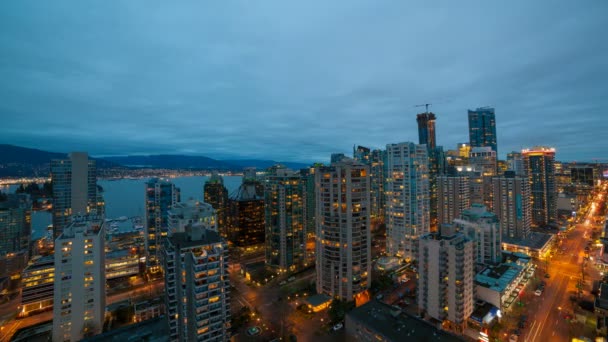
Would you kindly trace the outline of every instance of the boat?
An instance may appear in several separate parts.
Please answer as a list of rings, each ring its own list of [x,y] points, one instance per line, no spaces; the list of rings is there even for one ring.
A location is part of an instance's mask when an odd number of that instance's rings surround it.
[[[115,220],[123,222],[127,220],[129,218],[126,216],[121,216]]]

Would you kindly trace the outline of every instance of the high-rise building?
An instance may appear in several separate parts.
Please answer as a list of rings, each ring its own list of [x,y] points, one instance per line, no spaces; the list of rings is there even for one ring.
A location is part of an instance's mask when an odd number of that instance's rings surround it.
[[[459,143],[457,144],[458,156],[461,158],[468,160],[471,150],[471,145],[468,143]]]
[[[87,153],[81,152],[73,152],[68,155],[68,159],[58,159],[52,160],[50,165],[51,171],[51,178],[53,193],[53,233],[55,238],[59,236],[63,230],[70,222],[72,215],[86,215],[90,214],[103,215],[103,202],[98,194],[97,187],[96,162],[88,158]]]
[[[0,198],[0,278],[19,274],[26,266],[29,259],[29,252],[32,228],[31,225],[31,217],[32,203],[28,194],[9,194],[3,198]]]
[[[338,162],[345,158],[348,158],[342,153],[333,153],[332,155],[331,153],[330,162],[333,163]]]
[[[570,168],[570,182],[572,185],[585,187],[592,188],[597,180],[599,179],[599,174],[596,169],[591,165],[587,164],[571,165]]]
[[[168,218],[168,232],[180,231],[184,231],[186,226],[193,225],[199,225],[207,229],[218,232],[216,211],[210,204],[192,199],[185,202],[181,202],[177,203],[170,208],[167,214]]]
[[[495,264],[500,263],[502,259],[501,233],[501,229],[496,215],[488,211],[486,207],[480,204],[474,204],[468,209],[462,211],[460,218],[456,218],[453,223],[457,230],[462,232],[466,235],[474,242],[475,246],[477,263],[482,264]]]
[[[104,231],[103,220],[95,216],[74,216],[71,224],[63,229],[62,233],[55,241],[54,266],[55,270],[53,316],[53,341],[76,341],[102,332],[105,315],[106,288],[105,267]]]
[[[218,230],[221,236],[227,237],[227,231],[226,233],[227,225],[228,199],[229,200],[228,191],[224,185],[223,178],[218,174],[214,172],[208,181],[206,181],[204,187],[204,201],[212,206],[215,210],[217,214],[217,220]]]
[[[358,146],[354,151],[353,156],[355,160],[370,167],[370,213],[372,221],[372,229],[378,222],[383,222],[384,214],[384,157],[385,153],[381,150],[377,149],[373,151],[366,147]]]
[[[412,143],[387,144],[386,170],[387,168],[385,190],[386,196],[387,252],[391,255],[397,255],[407,259],[415,258],[414,251],[417,237],[430,231],[429,172],[429,164],[426,146]]]
[[[524,176],[525,174],[524,166],[523,161],[522,154],[519,152],[514,151],[507,154],[507,156],[508,170],[516,172],[515,173],[515,175],[520,176]]]
[[[22,280],[21,310],[19,313],[20,316],[24,316],[49,309],[53,308],[54,284],[54,275],[55,273],[54,258],[53,254],[35,259],[24,269],[21,276]]]
[[[418,306],[423,316],[429,316],[444,323],[449,322],[451,328],[462,331],[474,309],[475,245],[465,234],[455,232],[450,225],[442,225],[441,232],[429,233],[421,236],[418,241],[417,256],[419,276],[418,275],[417,296]]]
[[[493,209],[500,223],[503,236],[522,240],[527,239],[530,233],[531,217],[530,196],[530,185],[528,179],[522,176],[516,175],[514,171],[508,171],[502,176],[493,178],[493,191],[494,195],[493,200]]]
[[[264,193],[265,201],[265,224],[266,228],[265,239],[265,258],[266,264],[279,269],[280,271],[295,270],[305,264],[305,255],[306,237],[303,216],[303,208],[305,204],[303,200],[300,175],[289,169],[280,168],[267,175],[264,183],[265,189]]]
[[[230,316],[229,281],[228,264],[229,260],[227,246],[217,232],[205,228],[205,225],[196,222],[171,231],[167,238],[163,240],[164,246],[163,250],[164,254],[163,261],[165,273],[165,304],[169,327],[169,341],[230,341]]]
[[[557,219],[557,194],[555,180],[555,149],[547,147],[535,147],[531,149],[526,149],[522,151],[526,175],[530,184],[530,190],[532,202],[532,224],[538,226],[543,226]]]
[[[371,287],[371,244],[369,202],[370,198],[369,167],[348,158],[344,158],[339,162],[333,163],[328,167],[323,166],[315,169],[316,197],[316,218],[317,222],[316,243],[316,256],[317,292],[326,294],[332,297],[350,301],[356,298]]]
[[[145,183],[145,203],[146,207],[145,216],[145,228],[146,232],[145,237],[146,263],[148,270],[152,273],[156,273],[160,271],[160,248],[162,245],[162,239],[167,235],[168,225],[168,212],[170,208],[179,202],[179,188],[176,188],[174,184],[169,181],[156,178],[153,178]]]
[[[486,146],[484,147],[473,147],[470,153],[469,162],[473,169],[481,172],[482,193],[483,201],[481,204],[483,204],[488,208],[492,209],[492,177],[497,176],[497,165],[496,152],[491,149],[491,147]],[[477,178],[475,181],[479,181]]]
[[[252,177],[251,172],[245,174],[241,186],[229,197],[228,230],[228,238],[235,246],[240,247],[263,246],[265,242],[265,219],[263,185],[257,179]]]
[[[308,264],[314,263],[315,251],[315,232],[316,226],[315,213],[316,207],[315,184],[315,167],[305,168],[300,170],[300,182],[299,182],[303,205],[302,208],[302,218],[304,225],[304,231],[306,240],[305,257],[305,263]]]
[[[434,113],[430,112],[426,112],[417,114],[417,119],[419,138],[419,144],[425,144],[429,150],[436,148],[435,123],[436,117]]]
[[[465,176],[449,175],[438,176],[438,225],[452,223],[454,219],[458,218],[464,210],[469,208],[471,204],[469,195],[470,189],[469,178]]]
[[[495,116],[495,108],[483,107],[475,110],[469,110],[468,113],[469,130],[470,144],[471,148],[478,147],[483,147],[487,146],[491,147],[493,151],[497,152],[497,140]]]

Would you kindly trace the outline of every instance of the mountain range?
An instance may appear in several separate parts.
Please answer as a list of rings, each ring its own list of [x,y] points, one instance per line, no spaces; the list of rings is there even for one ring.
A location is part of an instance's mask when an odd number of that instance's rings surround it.
[[[278,162],[271,160],[248,159],[240,160],[218,160],[203,156],[181,155],[138,155],[134,156],[118,156],[98,158],[90,157],[96,160],[98,169],[106,169],[122,167],[133,168],[152,168],[206,170],[221,170],[240,171],[246,167],[255,167],[259,169],[263,169],[277,164],[281,164],[295,170],[309,166],[309,164],[293,162]],[[66,158],[68,153],[51,152],[6,144],[0,144],[0,177],[13,177],[48,176],[50,160]]]

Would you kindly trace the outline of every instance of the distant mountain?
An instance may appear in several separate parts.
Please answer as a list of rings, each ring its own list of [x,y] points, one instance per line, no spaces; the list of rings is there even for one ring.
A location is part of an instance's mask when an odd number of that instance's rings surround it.
[[[170,169],[208,169],[240,171],[246,167],[255,167],[259,169],[264,169],[277,164],[282,164],[289,168],[296,169],[305,168],[309,164],[288,162],[278,162],[271,160],[259,160],[255,159],[237,160],[218,160],[202,156],[172,155],[148,155],[146,156],[128,156],[106,157],[103,159],[122,165],[132,167],[163,168]]]
[[[146,156],[125,156],[105,157],[104,159],[124,166],[135,167],[175,169],[223,169],[230,170],[234,168],[232,164],[202,156],[170,155],[148,155]]]
[[[27,177],[36,176],[45,177],[49,175],[50,167],[50,161],[53,159],[62,159],[67,158],[67,153],[57,153],[5,144],[0,144],[0,177]],[[112,162],[101,159],[91,158],[96,160],[98,169],[112,168],[121,166]]]
[[[300,169],[309,167],[311,164],[300,163],[296,162],[278,162],[271,160],[244,159],[242,160],[222,160],[225,162],[237,166],[241,168],[248,167],[255,167],[258,169],[265,169],[274,165],[279,164],[283,165],[288,168],[295,170],[299,170]]]
[[[310,166],[308,164],[289,162],[277,162],[270,160],[247,159],[243,160],[218,160],[202,156],[176,155],[148,155],[146,156],[118,156],[99,158],[91,158],[96,160],[98,169],[102,170],[119,167],[144,168],[185,169],[208,170],[221,170],[240,171],[245,167],[255,167],[261,170],[277,164],[296,170]],[[35,176],[46,177],[50,174],[50,160],[67,158],[67,153],[57,153],[5,144],[0,144],[0,177],[28,177]]]

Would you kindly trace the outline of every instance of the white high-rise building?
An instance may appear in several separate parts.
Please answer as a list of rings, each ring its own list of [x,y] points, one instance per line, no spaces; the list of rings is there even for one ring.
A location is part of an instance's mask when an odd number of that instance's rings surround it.
[[[421,236],[418,241],[418,269],[419,273],[418,282],[418,307],[422,314],[443,322],[447,321],[455,328],[462,331],[474,309],[474,282],[475,268],[474,243],[466,235],[447,229],[439,233],[431,233]],[[450,225],[443,225],[442,230]]]
[[[164,256],[163,261],[165,273],[165,304],[169,327],[169,341],[230,341],[230,313],[228,259],[228,251],[226,243],[222,240],[217,232],[206,228],[204,224],[198,223],[183,225],[180,229],[170,231],[168,237],[164,239]]]
[[[180,202],[173,205],[168,211],[168,227],[169,233],[173,232],[184,231],[186,226],[191,225],[200,225],[207,229],[218,232],[216,216],[216,211],[210,204],[196,200],[191,199],[185,202]]]
[[[355,299],[361,293],[370,288],[371,284],[371,244],[370,221],[370,191],[369,170],[368,166],[360,164],[349,158],[345,157],[327,167],[320,167],[315,170],[316,202],[316,256],[317,292],[348,301]]]
[[[387,252],[391,255],[397,255],[407,259],[415,259],[416,238],[430,231],[430,212],[429,165],[426,146],[412,143],[387,144],[386,172],[386,183],[385,187],[386,197]]]
[[[455,219],[453,223],[457,230],[462,232],[475,242],[475,246],[477,263],[482,264],[496,264],[502,261],[501,231],[499,222],[495,214],[488,211],[484,205],[478,204],[473,204],[469,209],[462,211],[460,217]]]
[[[72,223],[64,229],[62,233],[55,241],[55,261],[53,319],[53,341],[78,341],[86,337],[101,333],[104,324],[106,286],[105,271],[104,227],[100,218],[91,216],[85,217],[79,217],[75,216]]]
[[[469,178],[465,176],[449,176],[446,175],[438,177],[438,224],[452,223],[454,219],[459,217],[463,210],[470,208],[470,198],[469,194],[470,190]]]
[[[97,190],[96,161],[88,158],[88,154],[84,152],[73,152],[68,154],[68,159],[60,159],[52,160],[50,164],[51,172],[51,179],[53,191],[53,226],[54,238],[58,237],[66,226],[70,224],[72,216],[93,214],[98,215],[103,215],[104,204],[102,199]]]
[[[506,171],[503,177],[493,177],[493,190],[494,194],[493,201],[494,202],[493,209],[500,222],[503,236],[515,239],[525,239],[529,237],[532,218],[530,184],[526,177],[517,175],[512,171]]]

